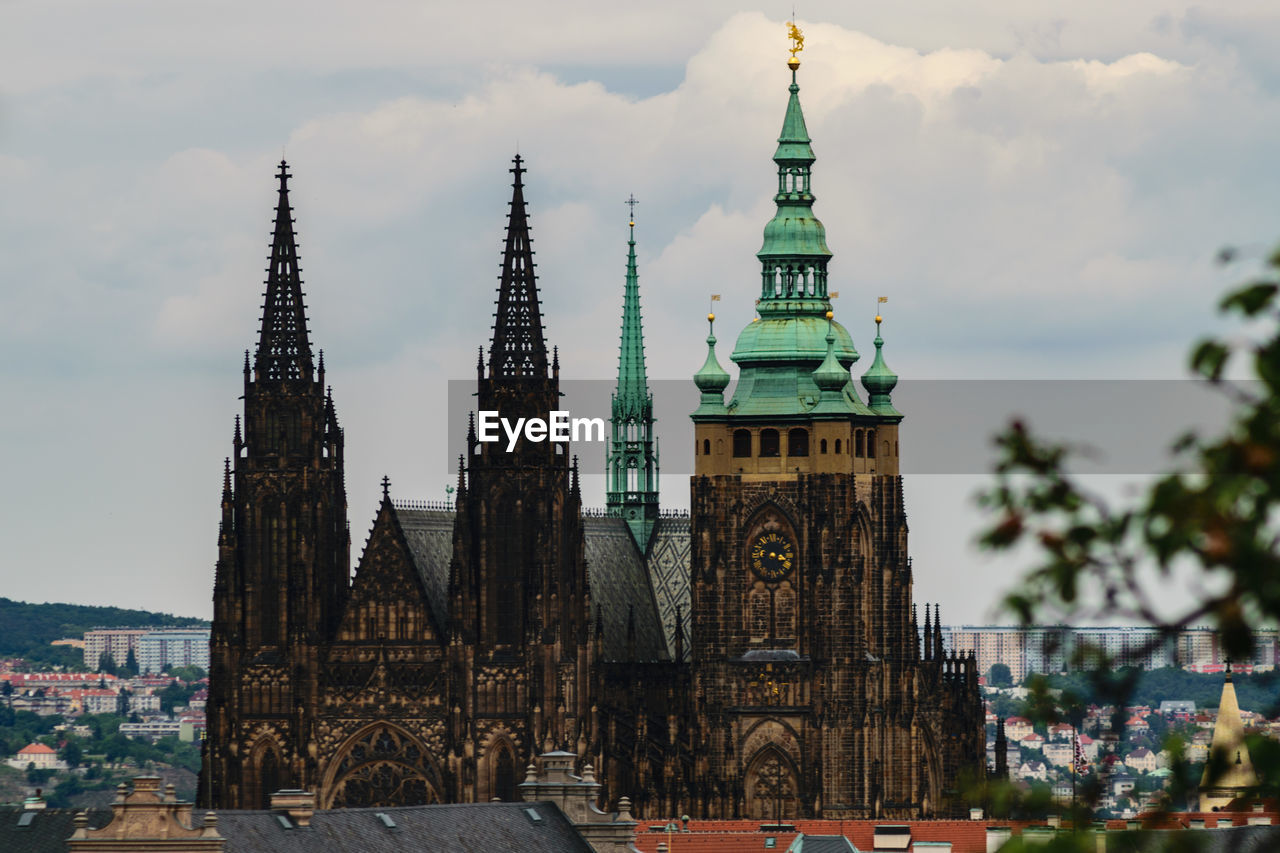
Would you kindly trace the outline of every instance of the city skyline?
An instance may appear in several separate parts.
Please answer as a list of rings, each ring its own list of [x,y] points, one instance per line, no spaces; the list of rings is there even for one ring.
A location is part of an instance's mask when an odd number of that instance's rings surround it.
[[[0,185],[13,202],[2,216],[4,386],[17,417],[8,424],[5,594],[19,599],[127,604],[206,617],[215,555],[218,478],[238,401],[242,350],[253,345],[271,215],[273,166],[283,145],[295,175],[294,204],[314,347],[323,348],[348,448],[353,560],[386,473],[399,499],[441,499],[451,476],[434,450],[452,424],[432,404],[447,378],[465,379],[488,333],[507,192],[507,160],[517,147],[529,162],[529,198],[549,343],[560,345],[565,377],[609,379],[615,366],[627,236],[625,198],[635,192],[641,301],[654,379],[687,381],[703,359],[707,297],[716,292],[723,361],[750,316],[760,232],[770,213],[771,150],[785,98],[785,30],[779,10],[736,12],[727,3],[677,15],[672,7],[585,16],[567,7],[480,23],[484,11],[387,4],[354,21],[324,6],[283,48],[206,18],[136,5],[116,19],[87,7],[65,40],[52,38],[53,12],[22,7],[7,65]],[[1055,20],[990,2],[964,21],[934,3],[903,12],[820,4],[799,15],[807,36],[800,79],[816,153],[817,212],[829,229],[838,312],[868,365],[876,297],[886,294],[886,358],[907,379],[1178,378],[1191,337],[1215,326],[1210,310],[1220,288],[1243,274],[1213,267],[1213,252],[1228,242],[1260,256],[1280,229],[1265,149],[1277,123],[1277,70],[1263,47],[1278,21],[1259,3],[1224,15],[1167,4],[1087,8]],[[991,564],[972,550],[974,477],[916,476],[906,482],[918,600],[942,600],[947,623],[982,621],[1017,563]],[[242,18],[278,32],[290,19],[282,9],[246,7]],[[687,479],[663,478],[663,507],[688,506]],[[586,504],[603,505],[603,477],[584,485]],[[199,25],[208,41],[191,45],[182,35]],[[685,421],[688,412],[657,411],[659,421]]]

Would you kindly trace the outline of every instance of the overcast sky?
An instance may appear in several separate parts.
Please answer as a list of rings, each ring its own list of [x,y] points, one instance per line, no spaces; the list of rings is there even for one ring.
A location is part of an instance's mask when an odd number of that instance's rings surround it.
[[[476,345],[487,342],[514,150],[523,154],[548,341],[559,346],[565,378],[607,378],[615,371],[629,192],[640,198],[636,231],[651,378],[684,380],[703,363],[707,294],[717,291],[722,364],[752,312],[761,229],[772,213],[773,149],[786,102],[786,5],[424,2],[7,2],[0,2],[0,385],[3,402],[0,595],[24,600],[111,604],[209,616],[222,466],[240,403],[243,349],[254,345],[274,201],[274,163],[288,156],[313,345],[323,349],[346,437],[353,558],[358,558],[386,472],[398,498],[441,499],[451,477],[444,464],[445,380],[472,377]],[[1263,256],[1279,233],[1280,14],[1273,3],[1079,2],[1052,4],[991,0],[886,3],[804,2],[801,97],[814,143],[816,211],[827,227],[838,316],[868,356],[876,296],[885,295],[888,363],[906,379],[1167,379],[1183,377],[1189,340],[1218,327],[1211,309],[1222,288],[1242,274],[1212,263],[1223,244]],[[981,621],[1016,569],[973,550],[975,477],[916,475],[907,482],[917,600],[942,600],[948,620]],[[667,442],[663,504],[687,507],[687,461]],[[666,429],[685,428],[686,411],[658,411]],[[946,423],[912,424],[917,445]],[[587,503],[604,503],[600,481],[588,482]]]

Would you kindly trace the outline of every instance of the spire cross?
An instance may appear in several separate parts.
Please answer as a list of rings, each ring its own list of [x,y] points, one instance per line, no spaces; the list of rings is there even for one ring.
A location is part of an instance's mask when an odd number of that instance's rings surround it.
[[[629,194],[629,198],[623,203],[628,205],[630,211],[629,216],[631,221],[631,225],[634,226],[634,208],[639,202],[634,198],[634,194]]]
[[[390,482],[389,477],[384,475],[381,485],[382,485],[384,499],[389,498],[389,494]]]
[[[517,183],[519,183],[521,175],[528,170],[522,167],[522,157],[517,153],[513,159],[514,167],[508,171],[515,174]]]

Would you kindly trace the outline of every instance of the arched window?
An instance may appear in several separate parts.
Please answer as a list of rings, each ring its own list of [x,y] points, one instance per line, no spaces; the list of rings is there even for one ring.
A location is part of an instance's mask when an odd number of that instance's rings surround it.
[[[855,456],[861,459],[864,455],[864,434],[862,430],[857,430],[855,434]]]
[[[770,599],[769,592],[761,587],[750,592],[749,601],[748,623],[751,640],[761,641],[769,637],[770,607]]]
[[[842,451],[841,444],[841,439],[836,439],[834,446],[834,453],[839,455]]]
[[[751,457],[751,450],[752,438],[749,430],[742,429],[734,430],[733,437],[733,456],[737,458]]]
[[[868,430],[866,437],[866,449],[868,458],[875,458],[875,453],[876,449],[875,444],[875,430]]]
[[[796,597],[794,591],[787,585],[777,590],[774,600],[775,620],[775,637],[780,640],[794,640],[796,636]]]
[[[763,429],[760,434],[760,451],[759,455],[762,457],[776,457],[780,456],[780,441],[779,432],[774,429]]]
[[[806,429],[796,428],[789,430],[788,436],[788,456],[799,457],[804,457],[809,455],[809,435]]]
[[[820,439],[820,453],[825,455],[828,451],[828,445],[826,439]]]
[[[711,451],[711,444],[709,439],[703,439],[703,455],[710,455]]]
[[[513,757],[510,750],[505,745],[498,748],[495,760],[493,774],[493,796],[504,802],[516,802],[516,782]]]

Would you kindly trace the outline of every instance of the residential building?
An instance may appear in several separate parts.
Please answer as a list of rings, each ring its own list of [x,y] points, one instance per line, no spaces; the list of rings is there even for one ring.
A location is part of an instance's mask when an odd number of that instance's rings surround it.
[[[126,663],[130,650],[136,652],[137,639],[152,630],[144,628],[96,628],[85,632],[83,653],[85,666],[94,671],[98,670],[103,656],[109,654],[115,665],[122,666]]]
[[[158,673],[169,667],[194,666],[206,671],[209,667],[209,653],[210,629],[167,629],[148,632],[137,638],[137,660],[140,672],[145,674]]]

